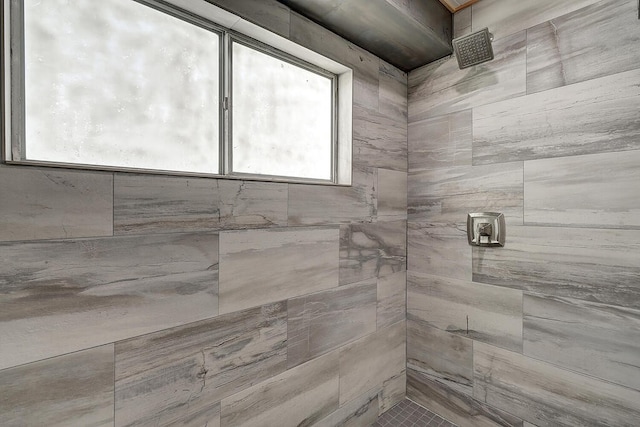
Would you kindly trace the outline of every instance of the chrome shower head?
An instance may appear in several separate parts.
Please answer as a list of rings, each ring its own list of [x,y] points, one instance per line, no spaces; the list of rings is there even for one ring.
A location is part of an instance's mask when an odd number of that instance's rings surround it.
[[[493,36],[489,32],[487,27],[474,33],[457,38],[452,40],[454,50],[460,70],[468,67],[492,60],[494,56],[491,43]]]

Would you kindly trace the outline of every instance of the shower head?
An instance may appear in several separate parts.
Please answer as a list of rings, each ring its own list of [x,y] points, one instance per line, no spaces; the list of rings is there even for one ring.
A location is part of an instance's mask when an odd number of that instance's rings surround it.
[[[489,32],[487,27],[474,33],[457,38],[452,40],[454,50],[458,63],[460,69],[462,69],[485,62],[492,60],[494,56],[491,43],[493,36]]]

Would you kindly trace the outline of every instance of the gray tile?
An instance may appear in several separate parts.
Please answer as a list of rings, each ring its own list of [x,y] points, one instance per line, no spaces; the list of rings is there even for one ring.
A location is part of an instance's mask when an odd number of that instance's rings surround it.
[[[522,306],[523,296],[521,291],[476,283],[418,273],[410,272],[408,276],[408,316],[426,321],[430,325],[464,337],[492,344],[515,351],[521,352],[523,343],[522,318]]]
[[[408,244],[407,267],[409,271],[427,273],[434,275],[464,280],[472,280],[472,250],[468,243],[466,233],[466,224],[434,224],[427,221],[417,221],[413,220],[408,222]]]
[[[407,370],[407,398],[413,400],[462,427],[494,427],[498,426],[513,427],[522,426],[522,421],[516,417],[477,400],[463,393],[458,392],[440,383],[429,378],[425,375],[412,369]]]
[[[379,112],[389,117],[404,123],[406,128],[408,110],[407,93],[407,74],[398,69],[392,65],[380,60],[379,75]]]
[[[204,425],[220,416],[220,400],[285,371],[286,367],[287,317],[286,303],[281,302],[221,316],[116,343],[116,421],[115,426],[152,425]]]
[[[529,29],[527,33],[528,42],[527,49],[527,86],[528,94],[564,85],[571,84],[638,68],[640,54],[637,49],[630,48],[640,37],[640,28],[637,24],[637,2],[620,0],[601,1],[572,13],[559,17]]]
[[[434,223],[453,223],[466,228],[467,213],[488,211],[504,213],[507,224],[522,224],[523,218],[523,162],[504,164],[499,168],[491,166],[461,166],[423,170],[409,173],[408,182],[408,210],[409,218]]]
[[[401,271],[377,279],[377,328],[380,329],[389,326],[406,319],[406,271]]]
[[[0,207],[0,241],[6,241],[103,236],[110,236],[113,232],[113,174],[69,171],[50,169],[0,166],[0,198],[1,202]]]
[[[473,163],[477,165],[596,153],[639,149],[640,121],[636,113],[640,107],[640,87],[636,84],[640,77],[640,70],[633,70],[551,90],[475,108],[473,114]]]
[[[382,387],[378,394],[379,410],[380,414],[388,410],[406,397],[406,371],[404,371],[400,374],[394,376],[382,382]]]
[[[396,171],[384,169],[378,169],[377,174],[378,179],[377,194],[377,217],[378,221],[387,221],[401,219],[406,219],[407,215],[407,173],[402,171]]]
[[[472,395],[473,369],[473,363],[472,340],[440,330],[431,326],[426,322],[410,316],[407,322],[407,368],[420,372],[430,378],[442,382],[451,388],[468,395]]]
[[[526,32],[521,32],[493,42],[494,60],[478,66],[460,70],[454,55],[417,69],[409,73],[408,99],[409,103],[408,115],[410,124],[429,118],[520,96],[526,94]]]
[[[289,427],[311,425],[327,416],[338,409],[339,365],[338,352],[332,352],[289,370],[275,377],[222,400],[221,405],[222,409],[221,424],[225,426],[276,426]]]
[[[98,347],[0,371],[0,382],[2,389],[0,396],[0,425],[8,427],[15,426],[53,426],[66,427],[72,425],[113,427],[114,418],[113,401],[114,382],[113,378],[114,366],[114,346],[110,344]]]
[[[640,228],[640,150],[632,151],[546,159],[526,162],[524,171],[525,211],[524,219],[526,225],[557,225],[600,228],[604,227],[621,228]]]
[[[360,339],[340,349],[340,401],[341,405],[351,400],[373,388],[383,386],[384,382],[403,374],[406,362],[406,325],[404,321],[393,326],[379,330],[375,333]]]
[[[341,62],[353,70],[353,99],[354,107],[359,106],[364,107],[378,111],[380,95],[379,91],[380,87],[379,77],[380,59],[369,52],[351,43],[347,43],[345,55]]]
[[[573,0],[569,2],[560,2],[553,0],[539,0],[535,2],[514,2],[510,0],[483,0],[472,6],[472,27],[474,32],[488,26],[497,41],[506,36],[526,29],[549,20],[574,11],[599,1],[600,0]],[[497,9],[501,13],[496,13]]]
[[[344,225],[340,227],[340,284],[352,283],[374,277],[379,277],[406,270],[406,221],[393,221],[389,222],[380,222],[368,224],[358,224]]]
[[[116,234],[134,234],[232,228],[250,228],[287,225],[287,203],[288,191],[287,184],[233,180],[220,180],[200,178],[189,178],[128,175],[116,174],[114,186],[114,226]]]
[[[573,229],[554,227],[510,227],[507,231],[507,244],[499,250],[482,248],[473,248],[473,281],[500,285],[531,292],[636,308],[640,299],[640,268],[637,255],[640,251],[640,230]]]
[[[613,306],[580,300],[547,296],[524,295],[524,351],[525,355],[632,388],[640,391],[640,376],[637,371],[640,364],[640,310]]]
[[[406,119],[395,119],[370,108],[354,105],[353,110],[353,161],[358,164],[373,167],[378,167],[402,171],[407,171],[407,124]]]
[[[2,287],[11,290],[0,298],[0,334],[3,338],[3,344],[0,348],[0,367],[7,367],[90,347],[214,316],[218,313],[218,234],[199,233],[117,237],[111,238],[0,244],[0,259],[3,266]]]
[[[369,427],[378,419],[378,394],[375,390],[367,393],[345,404],[331,414],[313,425],[315,427]]]
[[[206,0],[233,13],[238,15],[243,18],[254,23],[286,38],[289,38],[290,20],[290,9],[282,4],[275,0]]]
[[[433,168],[459,166],[470,166],[472,162],[472,109],[410,123],[408,128],[409,160],[409,170],[413,172]]]
[[[538,425],[562,425],[573,426],[598,425],[635,426],[640,416],[640,391],[634,390],[590,377],[571,372],[546,363],[525,357],[521,355],[476,342],[474,346],[474,398],[495,406]]]
[[[377,207],[376,193],[377,177],[377,170],[373,168],[354,166],[353,171],[353,185],[349,187],[294,184],[289,185],[288,223],[293,226],[304,225],[328,224],[358,222],[372,222],[375,218]]]
[[[220,236],[220,313],[227,313],[239,310],[327,289],[338,286],[339,231],[337,227],[330,228],[308,228],[236,231],[222,232]]]
[[[453,17],[453,38],[457,38],[471,33],[472,23],[472,7],[467,7],[456,12]]]
[[[348,49],[348,45],[347,41],[329,30],[295,12],[291,12],[290,21],[290,40],[296,43],[331,59],[338,62],[344,62]]]
[[[376,331],[376,279],[369,279],[362,282],[288,300],[288,313],[287,366],[291,368],[372,332]]]

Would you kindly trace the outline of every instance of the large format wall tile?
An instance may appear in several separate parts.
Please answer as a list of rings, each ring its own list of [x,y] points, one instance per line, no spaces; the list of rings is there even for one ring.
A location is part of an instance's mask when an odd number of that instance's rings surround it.
[[[338,367],[338,352],[333,352],[289,370],[271,379],[222,400],[221,405],[222,409],[221,424],[226,427],[239,426],[280,426],[284,427],[309,426],[322,419],[338,409],[339,372]]]
[[[287,184],[256,182],[233,180],[218,180],[199,178],[188,178],[129,175],[116,174],[114,186],[114,233],[119,234],[131,234],[200,230],[227,228],[251,228],[287,225],[287,201],[288,193]]]
[[[525,357],[521,355],[476,342],[474,346],[474,398],[503,409],[537,425],[546,426],[584,426],[589,425],[636,426],[640,415],[640,391],[638,391],[568,371],[546,363]]]
[[[409,161],[409,170],[413,172],[426,169],[442,167],[463,166],[472,166],[472,109],[462,111],[429,119],[413,122],[408,127]]]
[[[6,370],[0,371],[0,425],[7,427],[32,426],[54,426],[65,427],[73,425],[99,427],[112,427],[114,422],[113,398],[114,384],[113,376],[114,370],[114,350],[111,344],[32,363]]]
[[[640,150],[626,152],[608,153],[531,161],[525,162],[524,176],[525,206],[524,220],[526,225],[554,225],[629,228],[640,228]],[[638,141],[640,141],[640,120],[638,126]]]
[[[296,184],[289,184],[288,224],[291,226],[359,222],[372,222],[376,216],[377,204],[376,194],[377,178],[377,172],[375,168],[362,167],[354,165],[353,172],[353,183],[351,187]]]
[[[407,230],[408,242],[407,267],[409,271],[427,273],[438,276],[464,280],[472,280],[472,250],[467,241],[466,224],[433,224],[426,221],[409,221]]]
[[[339,232],[338,227],[332,228],[310,228],[271,230],[257,230],[222,232],[220,236],[220,280],[219,293],[220,313],[227,313],[239,310],[331,288],[338,285]]]
[[[113,174],[94,173],[14,167],[9,167],[2,165],[0,169],[0,218],[0,241],[6,241],[80,237],[109,236],[113,234]]]
[[[169,234],[165,235],[0,244],[0,261],[3,271],[0,282],[3,292],[0,296],[0,335],[4,338],[0,349],[0,367],[12,366],[110,342],[214,316],[218,313],[218,234],[195,234]]]
[[[407,397],[462,427],[519,427],[523,425],[521,420],[514,416],[473,399],[472,397],[448,387],[439,382],[429,378],[425,374],[408,368],[407,373]]]
[[[524,95],[526,91],[526,32],[522,32],[500,39],[493,43],[495,60],[474,67],[460,70],[454,55],[412,71],[409,75],[409,123],[482,105]]]
[[[522,291],[445,278],[410,272],[408,278],[408,314],[424,321],[437,328],[469,338],[520,352],[522,351],[522,306],[523,296]]]
[[[377,217],[378,221],[390,221],[400,219],[406,219],[407,215],[407,173],[402,171],[396,171],[384,169],[378,169],[377,173],[378,181],[377,192]]]
[[[398,69],[392,65],[381,60],[379,68],[379,112],[397,120],[406,126],[407,118],[407,82],[407,74]]]
[[[507,233],[507,241],[505,247],[498,250],[490,248],[473,248],[473,281],[506,286],[531,292],[637,308],[640,302],[640,265],[637,260],[640,249],[640,230],[627,230],[571,229],[555,227],[509,227]]]
[[[406,280],[407,276],[406,271],[402,271],[386,276],[377,279],[377,328],[380,329],[389,326],[406,319]]]
[[[400,322],[395,325],[381,330],[344,347],[340,351],[340,403],[343,404],[374,388],[379,388],[383,386],[384,382],[404,374],[406,362],[406,322]]]
[[[605,0],[529,29],[527,33],[527,91],[531,93],[634,69],[639,68],[640,52],[633,47],[640,38],[640,27],[638,21],[637,2],[625,0]]]
[[[406,221],[394,221],[390,222],[380,222],[368,224],[354,224],[341,226],[340,231],[340,284],[347,284],[373,277],[379,277],[406,270]]]
[[[379,396],[377,390],[373,390],[347,403],[330,415],[313,425],[315,427],[370,427],[377,420],[379,412]]]
[[[116,426],[151,425],[172,425],[189,421],[189,425],[203,425],[219,416],[219,400],[283,372],[286,368],[287,316],[286,303],[282,302],[233,313],[116,343]]]
[[[292,11],[290,15],[290,40],[296,43],[331,59],[338,62],[342,62],[346,56],[347,48],[347,41],[334,33],[311,20],[297,13]]]
[[[640,86],[636,85],[640,78],[640,69],[638,69],[554,89],[518,98],[495,103],[476,108],[473,113],[473,161],[474,165],[501,163],[514,161],[628,150],[640,149],[640,119],[636,113],[640,108]]]
[[[640,390],[640,376],[637,371],[640,364],[640,309],[617,307],[579,300],[546,296],[524,295],[524,354],[545,361],[633,388]]]
[[[473,378],[472,340],[437,329],[411,315],[407,321],[407,368],[415,370],[460,392],[471,395]]]
[[[453,223],[466,227],[467,213],[489,211],[504,213],[507,224],[522,224],[523,218],[523,162],[515,162],[502,165],[498,168],[491,166],[465,166],[431,169],[409,173],[408,184],[408,208],[409,218],[436,223]]]
[[[374,167],[380,167],[394,170],[407,171],[407,125],[405,119],[398,120],[365,107],[354,106],[353,115],[353,161],[358,164]]]
[[[345,286],[289,300],[287,304],[288,312],[287,366],[291,368],[358,338],[376,331],[376,279],[374,278],[353,285]]]
[[[534,2],[524,1],[515,2],[511,0],[483,0],[472,6],[472,31],[477,31],[487,26],[496,40],[565,14],[569,13],[599,1],[600,0],[577,0],[567,1],[547,0],[538,0]]]

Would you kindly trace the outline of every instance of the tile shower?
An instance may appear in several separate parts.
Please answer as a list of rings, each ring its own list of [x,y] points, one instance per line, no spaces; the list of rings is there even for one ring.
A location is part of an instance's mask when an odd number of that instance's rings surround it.
[[[495,60],[472,69],[458,70],[455,59],[445,59],[405,74],[272,0],[212,1],[220,6],[354,69],[354,187],[346,188],[0,166],[0,425],[124,426],[129,425],[369,425],[406,396],[459,426],[636,425],[640,415],[640,203],[639,49],[640,27],[635,0],[510,2],[505,0],[483,0],[455,15],[456,35],[488,26],[494,34]],[[506,248],[469,248],[465,233],[466,213],[485,210],[504,212],[507,222]]]

